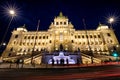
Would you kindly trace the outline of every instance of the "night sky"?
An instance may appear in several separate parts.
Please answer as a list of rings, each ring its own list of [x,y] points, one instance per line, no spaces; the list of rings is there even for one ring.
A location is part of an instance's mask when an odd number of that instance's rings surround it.
[[[55,17],[56,16],[58,16],[60,12],[63,12],[63,15],[67,16],[71,22],[74,26],[75,29],[80,29],[78,30],[84,29],[82,20],[83,20],[84,17],[87,27],[87,29],[96,29],[99,23],[100,21],[100,23],[109,25],[107,19],[111,16],[115,16],[116,18],[116,20],[114,24],[113,25],[113,29],[114,27],[115,31],[120,43],[120,37],[119,33],[120,27],[120,3],[116,0],[111,1],[109,0],[0,0],[0,40],[2,40],[3,34],[4,34],[8,24],[10,20],[10,16],[8,16],[8,14],[5,9],[5,7],[12,6],[14,6],[17,10],[17,15],[12,22],[9,28],[8,35],[5,41],[8,41],[11,33],[13,29],[23,25],[24,24],[26,24],[26,28],[29,30],[36,30],[36,28],[38,20],[40,20],[40,26],[39,30],[46,30],[50,27],[49,26]]]

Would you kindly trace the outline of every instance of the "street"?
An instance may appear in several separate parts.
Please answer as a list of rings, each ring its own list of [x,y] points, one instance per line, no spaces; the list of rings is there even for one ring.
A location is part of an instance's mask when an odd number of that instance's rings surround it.
[[[68,68],[1,68],[0,71],[0,80],[120,80],[120,65],[105,65],[103,66],[94,66],[84,67]]]

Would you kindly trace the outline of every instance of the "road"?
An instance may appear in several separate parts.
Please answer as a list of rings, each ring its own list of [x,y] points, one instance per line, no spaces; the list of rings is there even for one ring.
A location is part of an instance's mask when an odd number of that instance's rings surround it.
[[[68,68],[46,68],[48,69],[44,68],[27,68],[11,69],[13,68],[9,69],[2,69],[1,67],[0,72],[0,80],[120,80],[120,65],[107,65],[105,66],[94,66],[84,67]]]

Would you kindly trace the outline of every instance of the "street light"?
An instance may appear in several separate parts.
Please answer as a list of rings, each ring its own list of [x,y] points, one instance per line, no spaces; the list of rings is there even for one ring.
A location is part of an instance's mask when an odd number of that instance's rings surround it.
[[[4,45],[4,41],[6,37],[8,30],[12,21],[14,17],[15,15],[16,17],[15,10],[11,9],[7,12],[9,12],[9,14],[11,17],[10,21],[5,32],[3,36],[2,41],[0,45],[0,46]]]
[[[112,27],[112,23],[115,21],[113,17],[110,17],[108,22],[110,23],[110,28],[113,29]]]
[[[12,8],[10,11],[9,9],[9,13],[13,16],[15,16],[15,12]]]

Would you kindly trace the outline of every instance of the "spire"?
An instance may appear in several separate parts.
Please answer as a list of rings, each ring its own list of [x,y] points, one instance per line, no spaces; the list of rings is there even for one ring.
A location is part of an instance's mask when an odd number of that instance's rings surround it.
[[[61,11],[59,14],[60,17],[63,17],[63,13]]]

